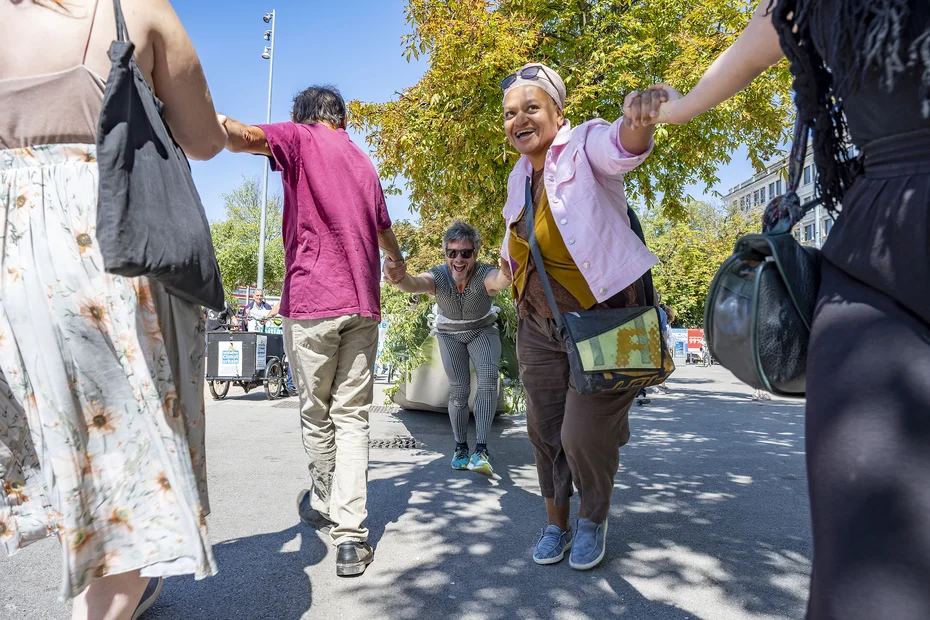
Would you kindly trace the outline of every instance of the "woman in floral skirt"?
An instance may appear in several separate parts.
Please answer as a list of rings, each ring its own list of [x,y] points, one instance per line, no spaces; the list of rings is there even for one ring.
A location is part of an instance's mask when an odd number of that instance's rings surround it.
[[[95,148],[97,123],[110,62],[106,51],[116,32],[113,3],[105,0],[0,0],[0,218],[0,440],[0,547],[10,554],[51,534],[60,538],[64,563],[62,597],[75,597],[73,618],[134,618],[154,602],[164,576],[192,573],[200,579],[216,572],[205,524],[207,512],[203,406],[203,326],[200,308],[167,295],[162,286],[145,278],[124,278],[105,273],[95,235],[98,177]],[[167,0],[124,0],[122,4],[139,66],[163,103],[170,129],[190,158],[209,159],[226,144],[196,52]]]

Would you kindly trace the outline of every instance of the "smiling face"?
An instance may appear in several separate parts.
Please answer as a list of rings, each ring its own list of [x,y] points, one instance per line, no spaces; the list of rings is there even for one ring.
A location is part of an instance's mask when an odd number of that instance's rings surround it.
[[[546,154],[563,123],[564,117],[551,97],[539,87],[530,85],[516,87],[508,92],[503,103],[505,133],[512,146],[525,155],[535,162],[544,162]]]
[[[475,268],[476,262],[476,253],[474,249],[474,244],[470,241],[453,241],[448,242],[446,248],[446,263],[452,273],[455,284],[464,284],[468,282]],[[470,251],[470,258],[462,257],[461,250]],[[455,258],[449,258],[454,250]]]

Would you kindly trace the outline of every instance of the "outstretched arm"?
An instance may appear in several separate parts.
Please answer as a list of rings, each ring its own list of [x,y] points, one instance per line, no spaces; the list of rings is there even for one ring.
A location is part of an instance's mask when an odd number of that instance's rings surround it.
[[[434,276],[429,273],[423,273],[415,277],[409,274],[405,274],[402,279],[392,285],[402,291],[413,294],[420,294],[425,293],[434,296],[436,292]]]
[[[397,262],[403,262],[401,250],[395,235],[391,227],[377,232],[379,247],[384,252],[386,257],[391,260]]]
[[[730,98],[748,86],[751,82],[784,57],[768,6],[768,0],[760,0],[752,19],[737,41],[717,58],[694,88],[682,98],[672,89],[663,84],[655,85],[652,89],[664,90],[669,93],[670,100],[661,106],[657,120],[664,123],[684,124]]]
[[[499,263],[499,269],[493,271],[488,274],[484,281],[485,287],[488,295],[492,297],[511,286],[513,281],[512,269],[510,263],[502,257]]]
[[[264,132],[260,127],[247,125],[218,113],[217,118],[225,128],[228,134],[226,149],[235,153],[243,152],[271,157],[272,152]]]

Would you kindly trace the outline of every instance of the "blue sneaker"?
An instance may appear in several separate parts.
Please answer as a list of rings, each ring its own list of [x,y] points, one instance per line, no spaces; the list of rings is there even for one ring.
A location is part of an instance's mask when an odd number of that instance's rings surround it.
[[[569,562],[570,567],[577,570],[586,570],[596,567],[605,557],[606,547],[607,520],[600,524],[595,523],[588,519],[579,517],[576,523],[575,534],[575,543],[571,551]]]
[[[533,559],[535,563],[542,565],[554,564],[562,560],[566,552],[571,549],[573,540],[571,530],[563,531],[556,525],[548,525],[537,542],[533,552]]]
[[[467,467],[470,470],[489,476],[493,474],[493,469],[489,462],[489,454],[486,448],[473,453]]]
[[[455,449],[451,463],[452,469],[465,470],[469,468],[469,457],[467,445],[461,446],[457,445]]]

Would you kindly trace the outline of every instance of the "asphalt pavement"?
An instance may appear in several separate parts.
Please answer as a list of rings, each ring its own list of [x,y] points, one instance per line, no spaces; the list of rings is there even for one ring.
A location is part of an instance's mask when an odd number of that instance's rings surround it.
[[[722,368],[679,366],[666,394],[652,393],[650,405],[633,407],[630,442],[623,450],[612,503],[606,561],[594,570],[576,573],[566,563],[539,567],[531,561],[531,548],[546,522],[523,417],[499,417],[488,445],[497,474],[492,479],[448,467],[452,442],[448,419],[442,414],[401,411],[376,406],[373,414],[369,499],[370,542],[377,548],[375,561],[363,577],[347,579],[335,577],[335,550],[297,517],[295,502],[299,490],[307,485],[306,462],[300,439],[296,399],[265,402],[263,392],[246,394],[234,387],[225,401],[207,403],[207,448],[212,514],[208,520],[220,574],[199,582],[189,577],[168,578],[161,598],[142,620],[313,619],[538,619],[577,620],[613,617],[656,620],[697,618],[718,620],[802,618],[807,591],[811,542],[804,464],[803,402],[778,399],[762,403],[750,401],[751,390]],[[57,600],[61,567],[58,542],[50,538],[0,561],[0,620],[69,619],[69,606]]]

